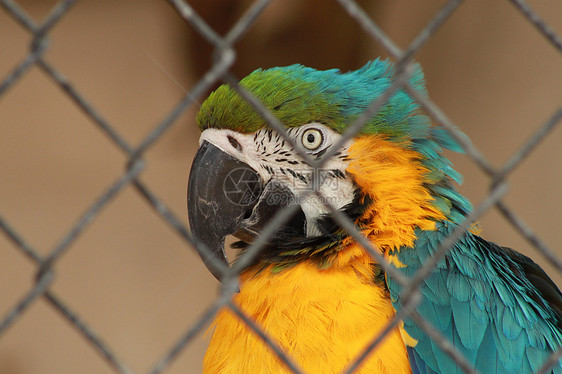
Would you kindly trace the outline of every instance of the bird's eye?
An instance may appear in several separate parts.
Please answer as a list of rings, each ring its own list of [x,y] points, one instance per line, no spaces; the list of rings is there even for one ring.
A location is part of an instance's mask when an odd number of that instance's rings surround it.
[[[323,133],[319,130],[315,128],[309,128],[303,132],[301,140],[304,147],[309,150],[315,150],[319,148],[323,144],[324,140]]]

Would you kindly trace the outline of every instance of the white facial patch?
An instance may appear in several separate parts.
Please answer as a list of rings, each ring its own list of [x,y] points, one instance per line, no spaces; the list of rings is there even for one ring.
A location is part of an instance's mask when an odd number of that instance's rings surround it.
[[[245,134],[225,129],[205,129],[201,135],[200,144],[204,141],[208,141],[226,153],[245,163],[256,171],[260,176],[265,184],[273,179],[288,187],[295,196],[307,220],[307,236],[316,236],[322,234],[315,223],[321,215],[327,214],[331,211],[324,203],[330,203],[334,208],[339,209],[352,202],[354,198],[355,187],[345,171],[349,163],[347,156],[352,140],[347,141],[334,155],[327,160],[321,168],[315,170],[303,160],[281,135],[271,129],[263,129],[251,134]],[[288,128],[287,132],[290,138],[297,143],[313,158],[321,159],[326,152],[340,139],[341,135],[324,125],[317,123],[310,123],[298,127]],[[315,172],[318,188],[322,196],[317,196],[313,191],[313,178]]]

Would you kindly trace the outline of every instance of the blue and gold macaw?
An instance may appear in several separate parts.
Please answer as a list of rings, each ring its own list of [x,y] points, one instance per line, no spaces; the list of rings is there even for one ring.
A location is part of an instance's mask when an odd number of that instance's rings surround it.
[[[277,212],[296,203],[295,214],[271,236],[255,260],[240,274],[240,289],[233,301],[250,317],[307,373],[339,373],[352,363],[402,306],[401,293],[403,287],[333,220],[326,202],[353,220],[360,231],[398,271],[411,278],[471,211],[471,205],[453,186],[462,179],[442,153],[443,148],[461,152],[460,146],[442,129],[431,127],[428,118],[420,113],[419,105],[404,91],[395,92],[355,137],[333,150],[345,128],[391,85],[395,69],[387,61],[377,60],[356,71],[341,73],[337,70],[320,71],[299,65],[255,71],[241,81],[286,127],[291,142],[269,128],[265,120],[227,84],[219,87],[203,104],[197,118],[202,134],[189,179],[188,204],[190,225],[194,237],[205,244],[226,265],[224,241],[229,234],[241,239],[233,245],[243,253]],[[551,354],[562,346],[562,294],[545,272],[529,258],[467,231],[419,285],[422,297],[416,312],[443,334],[479,373],[530,373],[540,369]],[[220,311],[213,325],[213,335],[204,362],[204,373],[282,373],[288,371],[280,359],[232,311]],[[407,317],[362,362],[357,373],[462,373],[456,362]],[[329,150],[334,153],[314,179],[312,168],[290,145],[295,142],[312,158],[319,159]],[[410,84],[425,95],[423,76],[419,67],[410,78]],[[204,259],[210,270],[219,278],[221,273],[211,260]],[[319,194],[310,193],[313,179],[319,180]],[[560,361],[547,372],[562,373]]]

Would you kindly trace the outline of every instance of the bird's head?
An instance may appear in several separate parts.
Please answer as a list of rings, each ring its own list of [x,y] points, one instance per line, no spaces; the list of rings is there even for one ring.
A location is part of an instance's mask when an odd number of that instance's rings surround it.
[[[293,216],[269,237],[256,262],[282,267],[307,259],[317,261],[320,267],[328,267],[358,254],[350,237],[331,217],[329,204],[352,219],[367,238],[383,250],[413,245],[415,228],[432,229],[436,220],[459,221],[470,209],[470,204],[453,188],[452,181],[460,182],[461,177],[442,154],[442,148],[461,150],[445,130],[431,127],[428,118],[420,113],[419,105],[404,91],[394,93],[353,139],[341,143],[342,132],[375,100],[392,84],[394,72],[392,65],[385,61],[377,60],[356,71],[341,73],[337,70],[320,71],[299,65],[254,71],[240,82],[243,87],[253,93],[286,127],[290,141],[271,129],[263,118],[229,86],[223,85],[213,92],[203,104],[197,118],[201,131],[200,146],[192,166],[188,188],[189,221],[194,238],[202,242],[225,264],[224,241],[226,236],[233,235],[242,240],[235,245],[242,249],[256,239],[278,211],[288,206],[296,205]],[[297,144],[313,160],[320,160],[329,150],[332,154],[320,168],[314,168],[298,154],[291,144]],[[418,68],[410,78],[410,84],[425,95],[422,71]],[[206,260],[207,265],[218,279],[221,274],[212,261]],[[339,149],[332,149],[339,141]]]

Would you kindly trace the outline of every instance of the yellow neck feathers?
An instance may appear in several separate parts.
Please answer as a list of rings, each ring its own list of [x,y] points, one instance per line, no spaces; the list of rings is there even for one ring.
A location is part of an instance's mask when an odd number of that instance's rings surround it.
[[[431,204],[432,196],[423,185],[428,170],[419,163],[420,156],[417,152],[407,149],[402,145],[388,141],[379,136],[365,136],[356,140],[350,148],[349,155],[351,160],[347,171],[354,179],[355,183],[373,199],[372,205],[367,209],[362,220],[364,225],[363,234],[385,252],[389,249],[396,249],[402,246],[413,246],[415,238],[414,230],[417,226],[424,230],[431,230],[435,228],[434,221],[445,219],[444,215]]]
[[[233,300],[307,373],[339,373],[349,365],[379,333],[395,315],[389,297],[383,288],[374,283],[372,260],[352,239],[347,239],[344,249],[337,252],[330,268],[321,270],[316,263],[305,261],[275,274],[268,268],[258,271],[250,269],[241,275],[241,291]],[[350,162],[347,172],[353,177],[356,184],[372,197],[373,202],[361,220],[363,234],[384,252],[404,245],[412,246],[415,239],[414,230],[416,226],[426,230],[434,229],[434,221],[445,218],[431,203],[432,197],[423,185],[427,171],[419,162],[419,154],[376,136],[366,136],[356,140],[350,149]],[[204,373],[283,373],[287,371],[279,360],[253,331],[228,310],[222,310],[215,321],[213,337],[204,362]],[[368,357],[360,368],[359,373],[411,373],[405,346],[399,329],[395,328]]]
[[[353,361],[378,334],[395,313],[383,288],[373,286],[372,281],[357,274],[351,267],[335,269],[320,270],[316,263],[304,262],[273,275],[267,268],[258,273],[250,269],[241,276],[241,292],[235,296],[234,300],[244,312],[248,315],[278,343],[305,373],[340,373]],[[204,362],[204,373],[284,373],[289,372],[269,348],[229,310],[222,310],[215,321],[213,337]],[[410,372],[406,350],[398,329],[394,329],[362,364],[358,373],[398,374]]]

